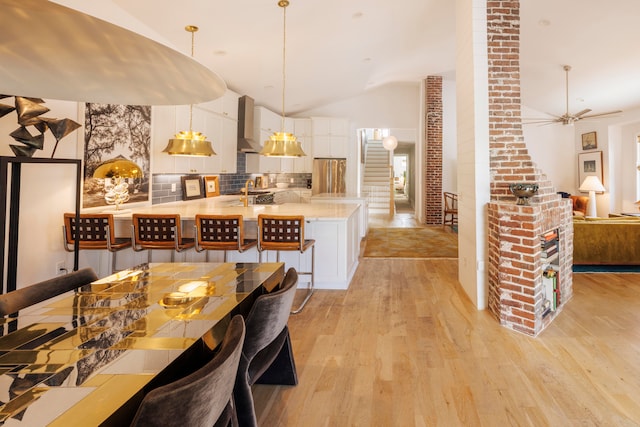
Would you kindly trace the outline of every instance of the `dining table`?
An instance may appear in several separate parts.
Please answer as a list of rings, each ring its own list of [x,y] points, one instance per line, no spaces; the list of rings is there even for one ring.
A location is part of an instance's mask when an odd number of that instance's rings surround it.
[[[59,426],[128,425],[145,393],[158,384],[166,383],[172,375],[189,367],[189,356],[206,349],[213,353],[221,341],[232,317],[237,314],[246,315],[256,298],[277,288],[284,276],[284,263],[148,263],[115,273],[74,290],[24,309],[15,315],[0,318],[0,426]]]

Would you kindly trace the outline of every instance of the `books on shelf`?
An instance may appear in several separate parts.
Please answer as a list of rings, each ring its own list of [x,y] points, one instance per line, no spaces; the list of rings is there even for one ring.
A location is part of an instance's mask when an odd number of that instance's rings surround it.
[[[544,272],[542,278],[544,288],[545,300],[548,302],[544,304],[547,305],[549,310],[553,311],[557,310],[559,289],[558,286],[558,276],[557,271],[551,268],[546,269]]]
[[[554,229],[545,233],[541,235],[541,258],[543,262],[549,263],[558,258],[558,231]]]

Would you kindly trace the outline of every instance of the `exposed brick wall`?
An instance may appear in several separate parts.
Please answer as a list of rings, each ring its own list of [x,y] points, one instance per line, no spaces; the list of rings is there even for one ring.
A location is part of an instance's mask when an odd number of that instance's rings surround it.
[[[424,177],[425,181],[424,189],[425,193],[425,222],[429,225],[437,225],[442,223],[443,216],[442,175],[443,168],[442,161],[442,152],[443,134],[442,130],[443,122],[442,93],[442,76],[428,76],[425,81],[425,124],[425,157],[424,159],[425,171]]]
[[[520,19],[519,14],[520,2],[516,0],[493,1],[487,0],[487,13],[489,113],[491,200],[488,210],[489,231],[488,236],[488,308],[503,326],[534,336],[541,332],[561,310],[572,295],[572,271],[573,232],[570,202],[556,194],[552,184],[532,161],[523,138],[521,115],[520,82]],[[560,288],[560,304],[555,312],[543,317],[544,287],[542,281],[543,270],[546,266],[541,259],[542,250],[540,236],[551,229],[558,230],[560,235],[558,273]],[[515,205],[516,198],[509,191],[509,184],[519,182],[538,183],[539,189],[537,195],[530,199],[531,206]]]

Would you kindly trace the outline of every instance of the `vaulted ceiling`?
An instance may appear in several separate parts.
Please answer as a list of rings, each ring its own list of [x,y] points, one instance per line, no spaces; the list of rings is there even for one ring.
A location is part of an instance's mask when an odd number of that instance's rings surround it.
[[[291,114],[358,95],[374,87],[397,82],[418,82],[428,75],[441,75],[448,79],[455,79],[455,0],[407,0],[396,2],[384,0],[291,0],[287,9],[286,48],[286,113]],[[636,0],[521,0],[521,71],[523,104],[540,111],[559,115],[565,113],[565,77],[562,65],[571,65],[569,102],[572,112],[589,108],[595,113],[618,109],[626,110],[640,106],[640,56],[635,51],[640,36],[640,3]],[[98,6],[83,0],[59,0],[58,2],[124,26],[165,43],[189,55],[191,51],[191,36],[183,29],[187,24],[201,27],[195,37],[195,58],[221,75],[233,91],[253,96],[257,103],[279,112],[282,106],[283,11],[274,0],[236,0],[225,2],[209,0],[105,0]]]

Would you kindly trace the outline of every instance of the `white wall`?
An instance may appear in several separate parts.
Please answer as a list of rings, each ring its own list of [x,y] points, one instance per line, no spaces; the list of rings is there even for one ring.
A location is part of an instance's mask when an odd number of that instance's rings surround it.
[[[19,238],[18,246],[19,252],[17,283],[18,287],[32,284],[53,277],[55,273],[55,266],[58,261],[64,261],[69,270],[73,267],[72,255],[63,250],[61,226],[64,212],[73,212],[75,207],[75,167],[70,165],[42,165],[24,164],[22,168],[20,203]],[[16,113],[12,112],[0,119],[0,134],[5,135],[3,139],[4,143],[0,145],[0,155],[15,157],[8,144],[22,145],[7,135],[19,127]],[[44,105],[50,109],[44,116],[54,118],[68,118],[78,121],[78,110],[76,102],[46,101]],[[54,158],[77,158],[77,149],[78,139],[82,133],[82,127],[60,141]],[[38,150],[34,156],[50,158],[56,140],[47,130],[43,150]],[[13,98],[5,98],[3,103],[13,103]],[[5,193],[1,197],[9,197]]]
[[[577,195],[577,161],[575,151],[575,131],[573,126],[566,126],[559,124],[546,125],[526,124],[523,128],[524,140],[533,161],[536,165],[552,182],[556,191],[562,191]],[[522,111],[522,117],[526,118],[547,117],[544,114],[523,106]]]
[[[359,159],[357,130],[363,128],[400,128],[417,130],[419,125],[420,85],[411,83],[401,83],[382,86],[368,91],[362,96],[349,98],[344,100],[299,113],[295,117],[308,117],[315,116],[338,117],[348,119],[350,124],[349,137],[349,157],[350,161],[347,166],[347,191],[352,193],[357,190]]]

